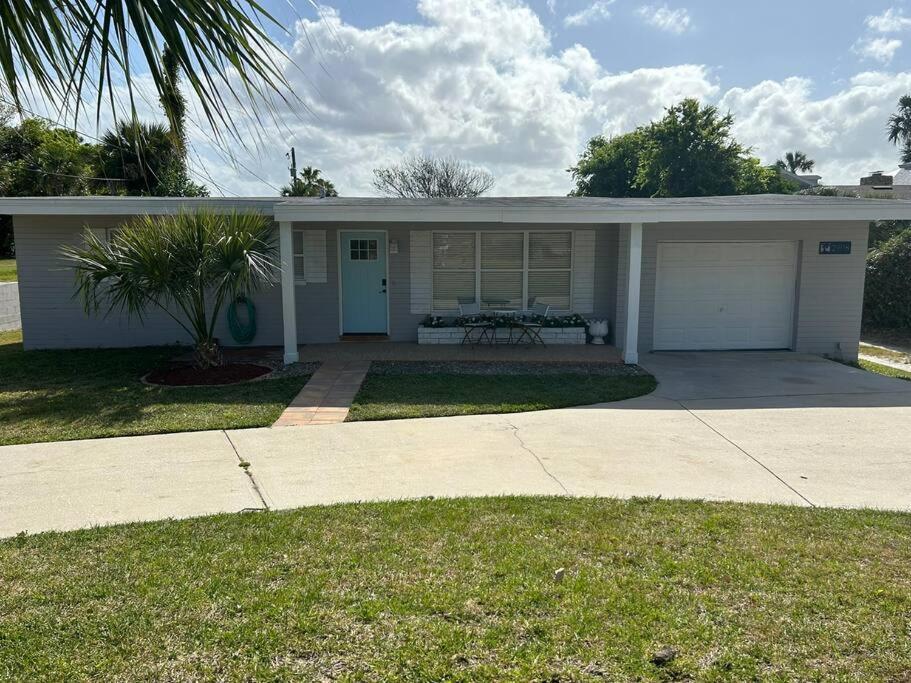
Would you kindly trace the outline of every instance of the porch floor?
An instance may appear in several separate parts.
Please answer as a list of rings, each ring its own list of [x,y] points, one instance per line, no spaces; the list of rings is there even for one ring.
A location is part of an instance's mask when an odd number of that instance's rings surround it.
[[[420,344],[413,342],[340,342],[336,343],[302,345],[298,347],[300,362],[316,362],[331,361],[346,362],[366,360],[374,361],[483,361],[578,363],[622,363],[621,353],[616,347],[609,345],[565,345],[535,346],[527,345],[475,346]],[[281,347],[225,348],[225,358],[236,360],[259,357],[282,358]]]

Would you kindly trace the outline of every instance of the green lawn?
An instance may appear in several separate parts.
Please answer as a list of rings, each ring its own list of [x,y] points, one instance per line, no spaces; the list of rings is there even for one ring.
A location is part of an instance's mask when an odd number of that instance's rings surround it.
[[[911,355],[903,352],[880,347],[862,343],[861,342],[859,350],[861,354],[885,360],[893,361],[901,363],[911,363]]]
[[[17,268],[15,259],[0,259],[0,282],[8,282],[17,280]]]
[[[883,375],[902,379],[911,380],[911,372],[885,365],[861,359],[857,362],[860,367],[868,371]]]
[[[479,414],[523,412],[615,401],[636,397],[653,391],[657,385],[650,375],[622,376],[571,374],[523,375],[412,374],[368,374],[352,406],[348,420],[355,421]]]
[[[349,505],[143,524],[0,540],[0,678],[7,680],[97,680],[632,681],[782,681],[805,680],[906,681],[911,670],[911,517],[896,513],[646,500],[499,498]],[[665,645],[677,649],[677,659],[662,668],[650,662],[651,655]],[[562,582],[553,579],[557,568],[566,568]]]
[[[223,387],[201,388],[172,388],[146,386],[139,381],[142,375],[173,357],[180,350],[164,347],[115,350],[23,351],[19,331],[12,333],[0,333],[0,445],[100,437],[270,425],[307,380],[301,376]]]

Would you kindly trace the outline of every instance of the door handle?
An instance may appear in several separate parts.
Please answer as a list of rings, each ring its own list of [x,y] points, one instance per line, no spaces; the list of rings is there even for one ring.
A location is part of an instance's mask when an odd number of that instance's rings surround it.
[[[379,293],[386,293],[387,291],[387,280],[386,278],[382,278],[381,282],[381,286],[382,288]]]

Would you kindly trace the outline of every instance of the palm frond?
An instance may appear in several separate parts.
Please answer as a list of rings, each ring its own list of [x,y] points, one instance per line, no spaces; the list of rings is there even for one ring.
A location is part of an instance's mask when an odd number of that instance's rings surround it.
[[[272,108],[272,94],[287,103],[296,99],[286,79],[280,59],[281,49],[266,31],[266,26],[286,30],[255,0],[0,0],[0,78],[17,108],[27,104],[27,85],[34,85],[40,93],[65,106],[73,105],[78,119],[80,104],[91,80],[96,96],[96,119],[100,114],[106,97],[116,118],[123,118],[114,95],[114,83],[122,78],[127,90],[131,118],[136,119],[133,78],[137,66],[130,61],[131,52],[140,54],[159,95],[167,92],[168,79],[161,67],[162,46],[167,45],[199,101],[203,112],[215,135],[221,139],[223,131],[240,138],[226,99],[241,102],[242,93],[255,116],[261,107]]]
[[[279,267],[271,222],[261,215],[252,213],[217,214],[210,211],[185,212],[172,216],[141,216],[135,218],[106,241],[87,231],[82,246],[69,245],[63,248],[62,255],[75,274],[76,293],[89,313],[120,311],[141,321],[152,308],[161,310],[178,322],[198,344],[211,341],[218,316],[225,302],[240,294],[248,294],[273,281]]]

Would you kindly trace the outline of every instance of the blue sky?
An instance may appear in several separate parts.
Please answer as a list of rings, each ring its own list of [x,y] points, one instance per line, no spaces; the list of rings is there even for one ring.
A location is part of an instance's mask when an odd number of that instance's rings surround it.
[[[884,136],[885,124],[900,95],[911,91],[911,68],[907,67],[911,37],[911,11],[904,0],[771,1],[717,0],[400,0],[377,2],[340,0],[317,7],[307,0],[266,0],[266,5],[290,31],[281,38],[294,65],[287,70],[293,89],[314,113],[295,106],[279,113],[280,124],[262,127],[252,121],[256,143],[234,155],[240,166],[206,141],[203,132],[191,137],[198,156],[195,163],[231,192],[268,195],[287,178],[283,152],[295,145],[299,164],[319,166],[344,195],[371,194],[372,168],[414,153],[452,155],[484,167],[496,175],[496,194],[565,194],[572,186],[566,170],[593,134],[618,134],[660,116],[664,108],[690,95],[734,114],[736,137],[769,164],[788,150],[801,149],[814,158],[825,183],[852,183],[869,170],[895,168],[898,154]]]

